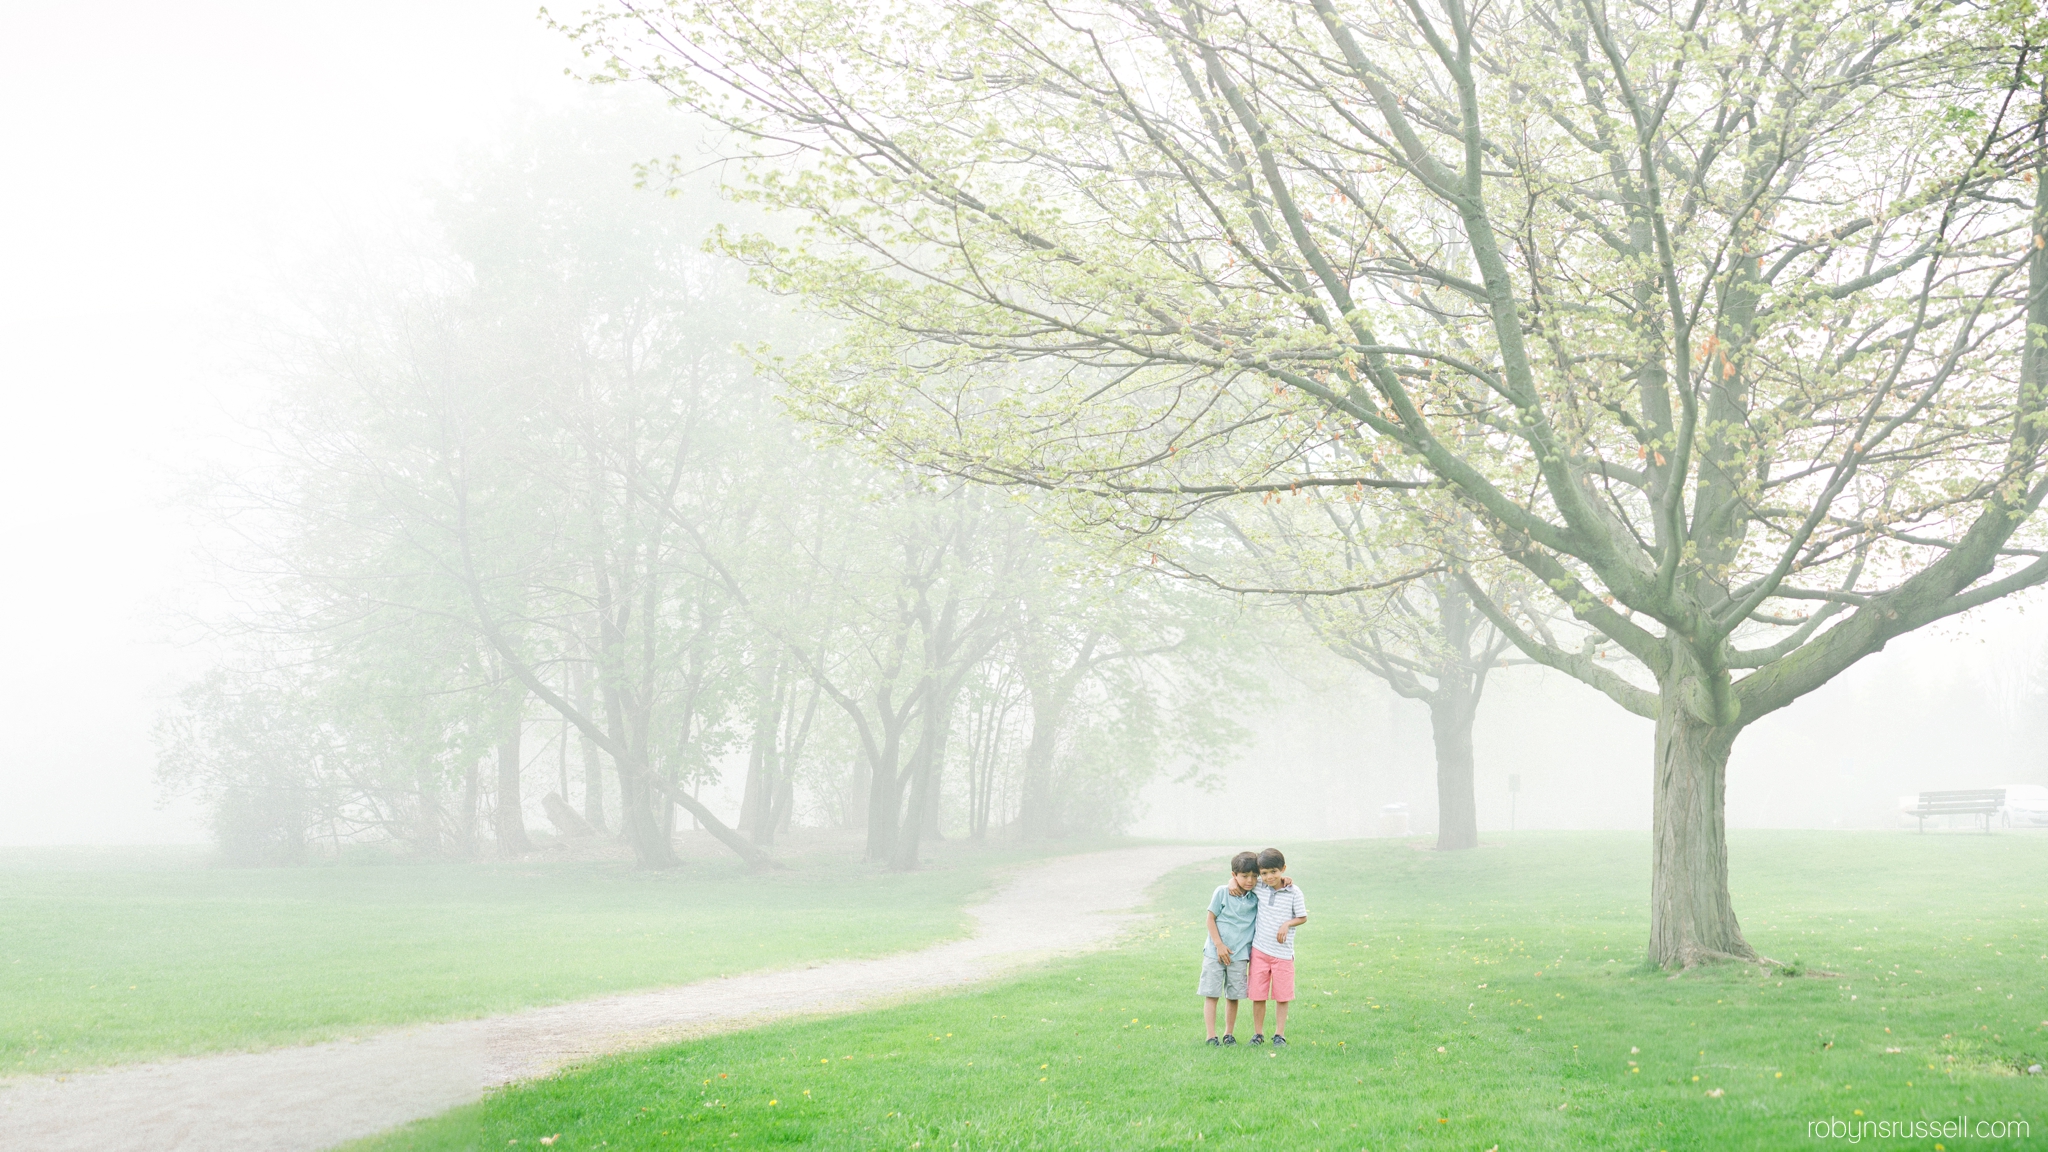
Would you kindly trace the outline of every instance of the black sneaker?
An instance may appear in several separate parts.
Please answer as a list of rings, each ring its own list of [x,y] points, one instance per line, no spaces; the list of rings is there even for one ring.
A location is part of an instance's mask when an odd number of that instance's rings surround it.
[[[1206,1046],[1216,1047],[1220,1047],[1221,1043],[1217,1037],[1211,1036],[1206,1041]]]
[[[1250,1042],[1253,1045],[1262,1045],[1266,1042],[1262,1033],[1256,1033]]]
[[[1288,1042],[1284,1036],[1276,1033],[1272,1038],[1271,1042],[1274,1047],[1285,1046]]]
[[[1235,1046],[1237,1042],[1233,1034],[1225,1034],[1221,1039],[1222,1046]]]

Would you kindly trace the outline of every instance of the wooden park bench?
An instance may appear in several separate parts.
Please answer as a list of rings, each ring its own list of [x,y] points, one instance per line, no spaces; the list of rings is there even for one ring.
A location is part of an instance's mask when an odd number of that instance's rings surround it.
[[[1926,818],[1933,816],[1973,815],[1982,817],[1984,830],[1988,835],[1992,818],[2004,805],[2005,789],[1977,789],[1972,790],[1930,791],[1918,793],[1916,805],[1907,812],[1919,819],[1919,831],[1924,832]]]

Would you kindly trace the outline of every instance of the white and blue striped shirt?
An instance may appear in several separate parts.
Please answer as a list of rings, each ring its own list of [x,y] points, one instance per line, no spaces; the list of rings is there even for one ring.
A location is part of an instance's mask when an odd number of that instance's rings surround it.
[[[1298,883],[1277,891],[1261,883],[1256,888],[1259,906],[1253,943],[1255,949],[1275,959],[1293,959],[1296,929],[1289,931],[1286,944],[1276,941],[1277,931],[1291,919],[1307,916],[1305,900]]]

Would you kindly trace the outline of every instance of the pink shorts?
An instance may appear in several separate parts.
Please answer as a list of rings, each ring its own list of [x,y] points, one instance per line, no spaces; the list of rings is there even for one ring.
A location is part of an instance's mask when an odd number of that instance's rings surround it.
[[[1294,963],[1292,959],[1279,959],[1253,948],[1250,954],[1248,977],[1248,998],[1255,1001],[1271,1000],[1290,1001],[1294,998]]]

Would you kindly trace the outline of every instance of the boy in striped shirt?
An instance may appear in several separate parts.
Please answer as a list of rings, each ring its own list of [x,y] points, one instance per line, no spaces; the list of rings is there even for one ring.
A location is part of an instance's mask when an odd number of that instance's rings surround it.
[[[1307,920],[1306,899],[1285,873],[1286,859],[1277,847],[1260,851],[1258,859],[1260,878],[1256,891],[1259,904],[1248,975],[1248,997],[1253,1001],[1254,1045],[1265,1043],[1263,1031],[1267,999],[1277,1004],[1273,1046],[1284,1046],[1287,1042],[1284,1036],[1289,1005],[1294,996],[1294,930]]]

